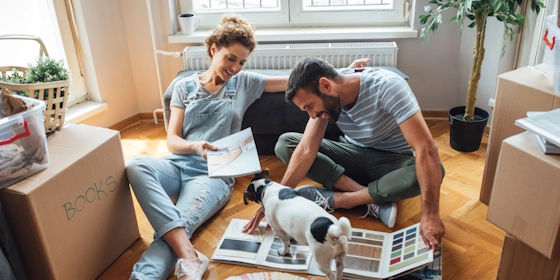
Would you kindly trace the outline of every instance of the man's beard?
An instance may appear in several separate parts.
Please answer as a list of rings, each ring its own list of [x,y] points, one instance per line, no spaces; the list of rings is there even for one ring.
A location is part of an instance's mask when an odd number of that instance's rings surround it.
[[[329,121],[335,123],[338,119],[340,115],[340,97],[338,96],[333,96],[325,94],[321,94],[321,98],[325,109],[324,113],[328,114],[329,116]]]

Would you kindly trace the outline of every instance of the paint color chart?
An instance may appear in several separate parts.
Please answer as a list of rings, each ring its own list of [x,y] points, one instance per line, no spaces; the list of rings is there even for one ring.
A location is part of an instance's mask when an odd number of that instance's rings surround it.
[[[428,250],[419,233],[419,227],[413,227],[403,231],[402,231],[392,236],[392,245],[389,264],[389,273],[403,268],[415,263],[426,259],[429,257]]]
[[[419,223],[407,228],[391,233],[377,232],[354,228],[352,229],[351,238],[348,242],[348,251],[345,260],[345,275],[350,275],[354,276],[358,279],[372,277],[383,279],[396,275],[432,262],[433,258],[433,252],[428,250],[419,234]]]
[[[351,237],[348,241],[348,250],[344,262],[345,267],[343,273],[344,278],[357,279],[384,279],[408,273],[432,263],[434,259],[434,253],[426,248],[419,233],[419,223],[390,233],[355,228],[351,229]],[[278,254],[278,249],[282,248],[282,242],[265,223],[261,223],[254,234],[246,234],[242,232],[242,227],[249,221],[238,219],[232,219],[211,258],[212,261],[224,262],[240,265],[248,265],[265,269],[298,272],[302,272],[314,275],[325,276],[318,268],[318,265],[309,246],[292,240],[290,242],[290,251],[284,255]],[[331,261],[332,270],[336,270],[335,262]]]

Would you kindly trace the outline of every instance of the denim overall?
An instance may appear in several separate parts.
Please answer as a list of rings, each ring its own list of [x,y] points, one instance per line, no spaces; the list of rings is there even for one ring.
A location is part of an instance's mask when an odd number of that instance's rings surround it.
[[[179,155],[173,154],[159,159],[143,155],[137,156],[130,161],[127,166],[127,175],[136,197],[143,210],[155,231],[154,240],[134,266],[130,279],[166,279],[172,271],[176,262],[177,258],[171,247],[161,238],[164,234],[175,228],[184,227],[190,239],[198,227],[225,205],[231,196],[232,186],[234,182],[233,178],[221,179],[208,177],[207,161],[196,153],[185,155]],[[236,92],[237,77],[233,76],[228,82],[226,92],[227,99],[207,98],[201,98],[192,79],[187,80],[188,97],[186,103],[182,137],[189,141],[204,141],[213,142],[230,134],[234,110],[233,106]]]

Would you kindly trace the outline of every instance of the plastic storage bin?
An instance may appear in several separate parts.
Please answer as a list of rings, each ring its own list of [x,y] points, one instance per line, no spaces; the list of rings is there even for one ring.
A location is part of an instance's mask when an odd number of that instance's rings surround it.
[[[27,110],[8,117],[4,117],[0,119],[0,189],[4,188],[35,173],[48,167],[50,163],[48,149],[44,127],[43,112],[46,106],[44,102],[36,99],[13,95],[24,100],[27,106]],[[0,116],[5,116],[4,110],[0,102]]]

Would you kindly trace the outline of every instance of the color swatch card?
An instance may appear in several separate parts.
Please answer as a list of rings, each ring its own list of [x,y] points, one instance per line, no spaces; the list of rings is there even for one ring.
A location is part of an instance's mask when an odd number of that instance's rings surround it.
[[[352,237],[349,241],[349,249],[345,261],[345,267],[344,274],[350,276],[372,277],[383,279],[404,273],[425,265],[433,261],[433,251],[428,250],[421,237],[419,231],[420,224],[416,224],[407,228],[391,233],[378,232],[353,228],[352,231]]]
[[[419,233],[419,223],[407,228],[391,233],[380,232],[355,228],[351,232],[351,237],[348,241],[348,250],[345,262],[344,277],[350,279],[385,279],[400,275],[406,274],[426,265],[433,261],[433,252],[427,249]],[[256,266],[263,268],[297,272],[307,272],[308,274],[323,275],[319,270],[307,245],[292,241],[289,254],[285,256],[278,255],[277,249],[281,247],[281,242],[263,221],[253,235],[240,232],[248,220],[232,219],[211,259],[214,261]],[[334,260],[332,264],[333,272],[335,269]]]

